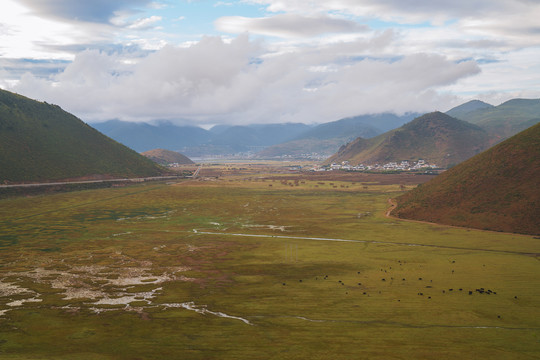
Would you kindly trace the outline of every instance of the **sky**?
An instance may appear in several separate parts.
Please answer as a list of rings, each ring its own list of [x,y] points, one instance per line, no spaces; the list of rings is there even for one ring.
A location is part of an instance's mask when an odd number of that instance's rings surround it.
[[[0,7],[0,88],[58,105],[89,123],[116,119],[141,122],[167,120],[182,125],[208,126],[222,124],[280,123],[286,122],[321,123],[364,114],[444,111],[472,99],[477,99],[496,105],[513,98],[540,98],[540,0],[221,0],[2,0]]]

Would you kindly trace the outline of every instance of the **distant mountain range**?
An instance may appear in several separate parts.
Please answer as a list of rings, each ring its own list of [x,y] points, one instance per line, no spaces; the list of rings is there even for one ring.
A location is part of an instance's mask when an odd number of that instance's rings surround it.
[[[255,124],[242,126],[220,125],[215,126],[208,130],[197,127],[173,125],[169,122],[158,122],[154,124],[125,122],[116,120],[93,124],[96,129],[137,151],[142,152],[157,148],[162,148],[180,152],[190,157],[196,157],[208,155],[222,155],[247,152],[256,153],[258,157],[277,157],[289,155],[294,156],[307,153],[317,153],[329,155],[335,152],[340,146],[357,137],[372,137],[391,129],[395,128],[413,119],[417,114],[409,114],[402,116],[397,116],[393,114],[378,114],[353,117],[314,126],[298,123],[272,124]]]
[[[477,100],[468,102],[452,109],[445,114],[438,112],[424,115],[403,126],[373,138],[359,138],[340,148],[338,152],[325,161],[327,163],[348,161],[353,164],[370,164],[422,159],[443,167],[448,167],[459,163],[499,142],[536,123],[540,122],[540,100],[514,99],[497,106],[493,106]]]
[[[540,99],[514,99],[497,106],[493,106],[479,101],[471,101],[448,111],[447,114],[474,124],[479,126],[486,130],[493,140],[497,142],[505,139],[539,122],[540,122]]]
[[[212,136],[210,132],[204,129],[193,126],[177,126],[167,122],[160,122],[154,125],[146,123],[138,123],[115,120],[111,120],[107,122],[92,124],[92,126],[106,135],[139,152],[160,148],[171,150],[179,150],[184,147],[196,146],[209,142]]]
[[[381,114],[365,115],[343,119],[318,125],[304,132],[291,141],[271,146],[258,153],[258,156],[265,158],[270,158],[287,156],[296,157],[302,156],[302,154],[312,154],[329,155],[335,153],[340,146],[358,137],[369,138],[376,136],[386,131],[396,128],[413,119],[417,114],[407,114],[402,116],[398,116],[394,114],[385,113]]]
[[[194,164],[194,162],[190,159],[184,155],[180,153],[168,150],[160,149],[153,149],[140,154],[144,156],[159,164],[166,166],[167,165],[176,163],[177,164]]]
[[[91,177],[142,177],[162,175],[165,170],[153,162],[125,146],[105,136],[79,119],[63,110],[58,106],[40,102],[0,89],[0,183],[11,182],[26,182]]]
[[[540,235],[540,124],[536,124],[499,144],[441,174],[432,180],[397,198],[398,207],[392,213],[399,217],[490,230]]]
[[[488,135],[484,130],[477,126],[450,116],[440,112],[433,112],[419,117],[397,129],[392,130],[376,137],[369,139],[358,138],[340,149],[337,153],[328,159],[328,163],[348,161],[354,165],[362,163],[369,164],[394,162],[403,160],[416,161],[421,159],[444,167],[454,165],[484,150],[488,145]]]
[[[256,152],[267,146],[290,140],[311,127],[305,124],[295,123],[236,126],[218,125],[209,130],[191,126],[178,126],[168,122],[159,122],[155,124],[137,123],[113,120],[93,125],[96,129],[139,152],[160,148],[181,152],[187,156],[192,157],[221,154],[231,154],[243,152]]]

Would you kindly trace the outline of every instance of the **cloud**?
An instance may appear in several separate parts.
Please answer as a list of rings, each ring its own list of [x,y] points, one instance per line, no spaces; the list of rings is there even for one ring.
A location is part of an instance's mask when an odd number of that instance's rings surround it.
[[[368,27],[349,20],[331,17],[326,15],[308,17],[296,14],[282,14],[273,16],[260,18],[250,18],[237,16],[221,17],[215,21],[215,25],[218,30],[225,32],[237,34],[247,32],[271,36],[286,37],[310,37],[330,33],[353,32],[363,32],[369,29]]]
[[[343,0],[323,1],[301,0],[245,0],[251,3],[266,6],[267,11],[278,13],[298,14],[309,15],[334,13],[359,17],[377,19],[396,24],[423,24],[427,23],[437,26],[447,26],[452,24],[462,32],[461,36],[480,35],[494,39],[506,38],[510,41],[516,40],[520,42],[520,46],[536,46],[540,43],[538,20],[540,16],[540,2],[533,0],[455,0],[451,1],[443,0]]]
[[[118,11],[132,10],[139,6],[143,6],[151,3],[151,0],[93,0],[89,1],[71,0],[19,0],[26,6],[33,11],[37,15],[54,19],[58,19],[70,21],[79,21],[101,23],[108,23],[115,16]]]
[[[152,28],[156,22],[162,21],[162,17],[158,16],[151,16],[151,17],[139,19],[135,21],[127,27],[131,29],[135,29],[139,30]]]
[[[168,46],[135,61],[126,61],[125,54],[109,54],[93,50],[80,53],[64,71],[48,80],[27,74],[13,90],[35,98],[58,104],[89,122],[120,117],[127,120],[144,121],[155,119],[184,120],[200,124],[227,122],[231,123],[322,122],[365,113],[388,111],[403,112],[437,108],[448,102],[448,96],[437,90],[478,73],[479,69],[474,61],[455,63],[440,55],[418,54],[395,57],[355,57],[358,51],[370,49],[371,41],[360,41],[353,47],[344,47],[340,44],[288,53],[273,53],[260,42],[251,41],[245,34],[229,42],[217,37],[206,37],[191,47]]]

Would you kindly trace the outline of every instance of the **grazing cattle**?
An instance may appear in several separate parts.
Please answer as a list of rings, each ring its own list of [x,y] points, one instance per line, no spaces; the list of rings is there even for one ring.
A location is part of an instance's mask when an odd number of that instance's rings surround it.
[[[470,296],[471,295],[474,293],[471,291],[468,292]]]

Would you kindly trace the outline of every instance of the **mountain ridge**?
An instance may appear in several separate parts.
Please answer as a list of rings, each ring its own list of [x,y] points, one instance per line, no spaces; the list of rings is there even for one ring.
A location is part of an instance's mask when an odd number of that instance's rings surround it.
[[[390,131],[370,139],[359,138],[344,146],[335,154],[325,161],[328,163],[348,161],[352,164],[357,165],[361,163],[369,164],[395,162],[404,160],[417,161],[421,159],[445,167],[451,166],[464,160],[485,149],[488,145],[488,136],[486,132],[477,126],[450,116],[440,112],[432,112],[419,117],[399,128]]]
[[[67,179],[101,176],[116,177],[142,177],[162,175],[166,170],[123,145],[109,138],[58,106],[38,101],[0,89],[0,182],[26,182]]]
[[[496,143],[514,135],[527,128],[539,122],[540,122],[540,99],[529,99],[515,98],[507,101],[497,106],[488,106],[481,108],[477,108],[472,111],[467,112],[461,111],[459,106],[448,111],[450,115],[454,113],[458,119],[464,120],[479,126],[486,130],[492,139],[492,143]]]

